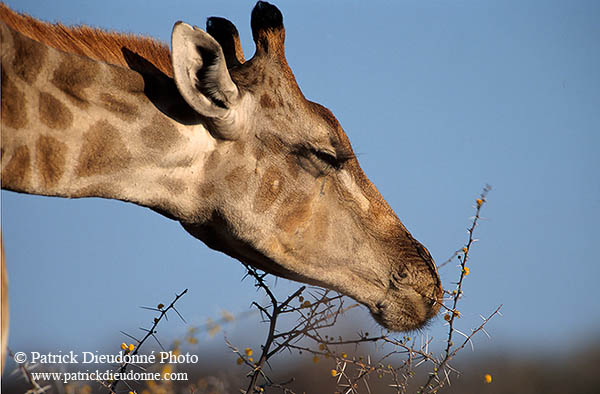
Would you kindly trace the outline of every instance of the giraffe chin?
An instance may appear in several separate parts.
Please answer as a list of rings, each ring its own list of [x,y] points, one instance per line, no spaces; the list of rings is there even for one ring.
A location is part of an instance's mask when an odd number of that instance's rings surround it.
[[[373,305],[368,305],[372,316],[378,323],[390,331],[399,332],[407,332],[420,329],[427,325],[430,320],[437,314],[441,306],[441,288],[436,297],[424,296],[408,286],[404,286],[400,289],[392,288],[388,289],[383,299]]]

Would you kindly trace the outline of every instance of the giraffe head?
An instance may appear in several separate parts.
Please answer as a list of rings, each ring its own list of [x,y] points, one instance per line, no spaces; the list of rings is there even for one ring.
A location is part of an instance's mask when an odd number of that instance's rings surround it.
[[[253,10],[251,23],[256,52],[252,59],[244,61],[237,32],[231,23],[221,18],[210,18],[207,23],[207,32],[180,22],[175,25],[172,36],[172,55],[174,79],[181,95],[193,110],[204,118],[217,145],[204,164],[202,181],[198,186],[198,209],[192,217],[181,221],[185,229],[211,247],[267,272],[290,279],[335,289],[354,298],[368,307],[375,320],[390,330],[405,331],[421,327],[440,309],[442,290],[434,262],[426,249],[414,239],[362,171],[347,137],[337,120],[327,108],[305,99],[285,58],[283,17],[276,7],[259,1]]]
[[[281,12],[269,3],[258,2],[252,13],[251,24],[257,53],[245,62],[236,28],[223,18],[209,18],[206,32],[181,22],[173,28],[171,58],[166,47],[151,41],[84,28],[72,29],[13,14],[0,3],[0,52],[2,63],[2,188],[21,192],[66,197],[103,197],[132,202],[153,209],[180,222],[188,232],[212,247],[257,268],[282,277],[335,289],[366,305],[380,325],[399,332],[422,327],[441,307],[442,287],[433,260],[425,248],[413,238],[362,171],[345,133],[329,109],[305,99],[285,59],[285,34]]]

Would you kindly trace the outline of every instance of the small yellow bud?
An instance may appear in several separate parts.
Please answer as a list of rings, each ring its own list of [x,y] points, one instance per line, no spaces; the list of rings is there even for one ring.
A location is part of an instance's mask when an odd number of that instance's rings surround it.
[[[460,312],[458,310],[454,310],[453,313],[454,317],[459,318],[460,318]]]
[[[127,349],[127,345],[124,343],[122,343],[120,347],[121,347],[122,350],[126,350]]]
[[[162,309],[164,306],[164,304],[160,303],[157,305],[157,309]]]
[[[322,343],[319,345],[319,350],[324,351],[326,349],[326,345]]]
[[[252,356],[253,352],[254,351],[250,348],[249,347],[245,348],[245,354],[248,356]]]
[[[237,361],[236,359],[236,364],[239,365],[240,365],[245,361],[240,357],[238,357]]]
[[[253,362],[254,361],[252,357],[249,357],[248,360],[249,362]]]
[[[483,201],[481,198],[478,198],[476,201],[477,205],[480,206],[482,205]]]
[[[446,321],[450,321],[451,319],[451,315],[448,313],[444,315],[444,320]]]
[[[344,352],[343,351],[341,355],[342,357],[343,358],[347,358],[347,354]]]
[[[316,364],[318,363],[320,359],[319,357],[315,355],[312,359],[312,361]]]
[[[132,344],[129,344],[128,349],[131,353],[135,348],[136,347]]]
[[[492,382],[492,376],[489,374],[485,374],[484,377],[484,382],[488,384]]]
[[[463,247],[463,252],[466,253],[468,252],[468,248],[467,247]]]
[[[338,375],[338,371],[334,369],[332,369],[331,372],[331,376],[334,377]]]
[[[301,306],[301,307],[306,308],[311,306],[311,305],[310,301],[307,300],[303,302]]]
[[[464,267],[463,272],[464,272],[464,276],[468,276],[470,272],[469,268],[468,267]]]

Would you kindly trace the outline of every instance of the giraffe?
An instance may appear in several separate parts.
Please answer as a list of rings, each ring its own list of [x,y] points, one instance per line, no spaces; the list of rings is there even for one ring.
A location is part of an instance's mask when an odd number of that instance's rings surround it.
[[[421,327],[439,311],[443,290],[434,262],[426,248],[414,239],[362,171],[344,131],[329,109],[305,99],[285,58],[285,30],[279,9],[259,0],[251,14],[252,35],[257,49],[251,59],[245,60],[236,27],[224,18],[208,18],[206,31],[180,21],[174,25],[170,52],[167,46],[151,39],[106,32],[86,27],[73,28],[41,22],[0,5],[2,80],[2,188],[16,192],[70,198],[99,197],[119,200],[146,207],[180,223],[187,232],[214,249],[264,271],[284,278],[333,289],[364,304],[378,323],[392,331],[410,331]]]

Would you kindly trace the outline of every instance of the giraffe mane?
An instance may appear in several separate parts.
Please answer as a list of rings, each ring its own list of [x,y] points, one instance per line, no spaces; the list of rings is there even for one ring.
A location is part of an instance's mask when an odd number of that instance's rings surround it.
[[[9,27],[30,38],[41,43],[59,50],[111,64],[131,68],[125,56],[127,50],[136,54],[146,60],[163,73],[169,76],[173,75],[170,50],[165,43],[150,37],[108,31],[83,25],[79,26],[66,26],[60,23],[50,23],[41,21],[28,15],[15,12],[0,1],[0,19],[6,23]]]

